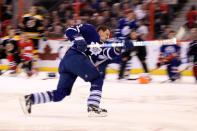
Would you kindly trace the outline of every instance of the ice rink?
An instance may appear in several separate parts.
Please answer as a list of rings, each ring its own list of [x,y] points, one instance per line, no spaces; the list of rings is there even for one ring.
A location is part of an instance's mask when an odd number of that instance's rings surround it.
[[[138,80],[132,81],[118,81],[116,73],[108,75],[104,84],[101,105],[101,107],[108,109],[108,117],[87,117],[87,109],[86,102],[89,92],[90,84],[78,78],[73,88],[71,96],[66,97],[64,100],[58,103],[50,103],[33,106],[31,115],[24,115],[19,103],[19,97],[29,93],[51,90],[55,89],[58,81],[58,79],[41,80],[46,77],[46,73],[41,73],[37,76],[29,79],[24,77],[22,74],[17,77],[11,77],[7,75],[0,76],[0,131],[197,131],[197,84],[194,83],[193,77],[182,77],[181,81],[174,83],[159,83],[162,81],[168,79],[166,76],[152,76],[153,80],[150,84],[138,84]]]

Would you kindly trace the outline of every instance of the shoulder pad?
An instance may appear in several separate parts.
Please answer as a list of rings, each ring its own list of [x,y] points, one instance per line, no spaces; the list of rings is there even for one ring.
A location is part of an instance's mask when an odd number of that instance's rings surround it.
[[[15,35],[13,38],[13,39],[18,40],[19,40],[20,36],[19,35]]]
[[[31,14],[26,14],[22,17],[26,17],[31,16]]]
[[[37,15],[33,16],[40,20],[43,20],[43,17],[40,15]]]

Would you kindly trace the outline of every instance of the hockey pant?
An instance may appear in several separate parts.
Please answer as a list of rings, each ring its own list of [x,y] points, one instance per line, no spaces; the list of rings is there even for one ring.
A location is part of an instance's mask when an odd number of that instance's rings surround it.
[[[26,73],[30,76],[32,75],[32,71],[33,59],[33,54],[31,53],[25,53],[20,56],[21,58],[21,62],[23,62],[24,63],[22,67],[23,68],[24,68]]]
[[[120,66],[119,78],[122,78],[124,75],[124,72],[126,70],[130,71],[126,73],[128,74],[125,74],[126,75],[128,75],[130,74],[131,65],[131,61],[132,57],[130,56],[128,56],[128,60],[124,61],[123,60]],[[148,70],[147,65],[145,61],[145,56],[143,56],[139,54],[137,54],[137,56],[140,61],[145,72],[148,73]]]
[[[172,59],[167,67],[167,70],[168,76],[171,81],[175,81],[176,79],[180,78],[180,74],[178,70],[178,68],[181,62],[177,59],[175,58],[173,59]]]
[[[70,48],[60,63],[59,68],[60,77],[59,80],[58,85],[56,90],[44,92],[42,93],[36,93],[32,94],[31,93],[32,97],[33,104],[37,104],[49,102],[51,101],[56,102],[61,101],[65,96],[69,96],[71,93],[73,85],[78,76],[80,77],[87,82],[91,82],[90,94],[88,100],[88,105],[90,105],[99,106],[101,97],[103,81],[103,76],[102,78],[99,72],[89,60],[86,56],[75,50],[71,49]]]

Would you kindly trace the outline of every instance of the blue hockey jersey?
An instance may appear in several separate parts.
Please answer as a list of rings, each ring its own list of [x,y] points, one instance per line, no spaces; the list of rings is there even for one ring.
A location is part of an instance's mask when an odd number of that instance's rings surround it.
[[[118,39],[123,40],[127,38],[130,33],[132,29],[137,29],[138,27],[138,26],[135,20],[130,21],[126,18],[123,18],[119,20],[118,25],[115,30],[115,37]]]
[[[88,46],[89,45],[104,44],[100,39],[100,37],[96,30],[95,31],[95,27],[89,24],[79,24],[81,25],[72,26],[66,30],[66,35],[70,41],[74,41],[76,36],[82,36],[85,40]],[[93,64],[97,63],[105,59],[112,59],[120,55],[118,52],[116,52],[115,48],[100,47],[92,46],[93,47],[89,47],[84,53],[89,57]],[[74,45],[70,48],[75,49],[75,47]]]
[[[166,58],[171,55],[175,55],[173,56],[178,57],[180,56],[180,46],[176,44],[171,44],[173,45],[162,45],[160,48],[160,57],[162,58]]]

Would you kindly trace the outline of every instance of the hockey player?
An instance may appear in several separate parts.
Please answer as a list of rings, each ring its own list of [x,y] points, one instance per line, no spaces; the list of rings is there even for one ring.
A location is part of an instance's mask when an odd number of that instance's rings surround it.
[[[191,37],[192,41],[190,42],[189,47],[187,54],[188,56],[189,62],[193,63],[193,73],[197,83],[197,28],[195,27],[196,28],[192,28],[190,32],[191,33]]]
[[[134,12],[130,11],[129,13],[128,11],[128,14],[126,18],[123,18],[119,20],[118,25],[115,30],[115,37],[120,40],[125,40],[129,35],[131,31],[131,30],[136,29],[138,28],[137,21],[136,23],[135,17],[136,17]]]
[[[21,25],[22,29],[23,27],[24,32],[28,38],[32,39],[34,43],[34,48],[37,49],[38,49],[38,43],[41,36],[41,34],[43,31],[43,17],[41,15],[37,14],[37,8],[36,6],[32,6],[30,10],[30,13],[24,15],[23,18]]]
[[[135,17],[136,19],[136,16],[134,12],[130,11],[129,11],[126,18],[123,18],[119,20],[118,25],[115,30],[115,37],[119,40],[124,40],[129,37],[129,35],[132,30],[136,30],[138,27],[137,23]],[[126,66],[126,70],[125,75],[126,76],[128,77],[130,73],[131,65],[131,61],[128,61],[124,64],[126,64],[125,67],[122,68],[120,65],[120,70],[123,69],[125,69]],[[123,62],[122,60],[118,63],[122,63]]]
[[[162,45],[160,48],[160,55],[158,59],[157,68],[161,67],[159,66],[167,65],[167,71],[169,79],[173,82],[174,81],[180,78],[180,74],[178,70],[179,65],[181,64],[180,57],[180,46],[176,44],[169,44],[167,45]],[[175,37],[175,33],[174,31],[170,31],[169,35],[168,33],[168,38],[171,39]]]
[[[119,74],[119,78],[117,79],[123,79],[124,77],[124,72],[126,67],[126,64],[130,59],[131,61],[132,55],[133,52],[139,59],[142,65],[145,72],[145,73],[149,73],[148,72],[146,61],[146,50],[145,46],[135,46],[135,47],[131,49],[133,50],[125,51],[122,55],[122,61]],[[128,41],[134,42],[137,41],[142,41],[142,40],[138,35],[136,30],[132,30],[129,37],[125,40]],[[125,71],[130,73],[130,69],[126,69],[127,70]],[[128,73],[127,75],[129,75]]]
[[[30,39],[26,38],[25,34],[22,31],[20,35],[20,40],[18,42],[18,47],[20,51],[20,56],[22,64],[22,68],[24,68],[28,76],[31,77],[33,75],[32,68],[32,63],[34,55],[33,54],[34,47],[33,46],[33,41]]]
[[[3,46],[5,50],[7,60],[9,61],[9,66],[12,71],[11,70],[10,74],[16,74],[17,72],[16,70],[18,65],[20,62],[19,49],[18,51],[17,41],[19,37],[15,35],[16,31],[14,28],[12,28],[8,31],[9,35],[5,37],[2,43]]]
[[[90,93],[89,97],[87,101],[88,111],[89,115],[100,116],[107,116],[107,110],[99,107],[102,91],[103,82],[104,80],[99,70],[99,63],[101,64],[103,60],[107,59],[111,59],[121,54],[121,48],[115,47],[117,48],[109,48],[103,47],[103,48],[93,45],[98,45],[103,43],[109,38],[110,32],[108,28],[104,26],[99,27],[97,31],[95,30],[94,26],[87,24],[81,24],[79,25],[70,27],[66,31],[66,35],[69,40],[73,42],[73,46],[67,51],[65,55],[61,61],[59,66],[59,70],[60,76],[57,88],[56,90],[39,93],[34,93],[26,96],[21,100],[21,104],[25,112],[31,113],[31,107],[32,105],[44,103],[52,101],[55,102],[61,101],[65,96],[70,96],[72,88],[75,81],[78,76],[87,82],[91,83]],[[126,45],[125,48],[130,50],[130,45]],[[91,45],[95,46],[89,48],[87,47]]]

